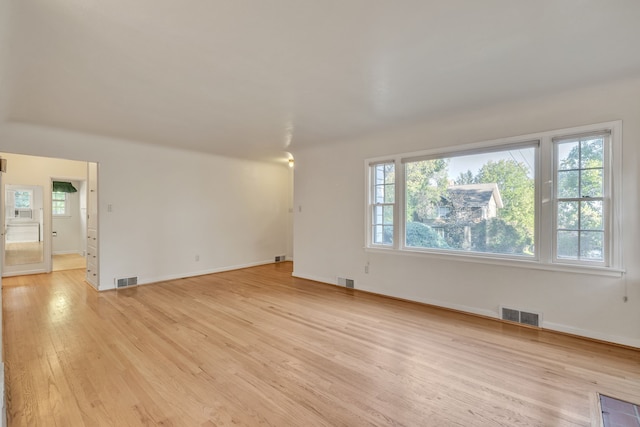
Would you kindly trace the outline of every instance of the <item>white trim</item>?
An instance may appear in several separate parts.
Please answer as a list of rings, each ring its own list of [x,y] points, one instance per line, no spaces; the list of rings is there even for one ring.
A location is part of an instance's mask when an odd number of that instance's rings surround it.
[[[608,342],[632,347],[636,348],[640,348],[640,339],[636,339],[614,335],[607,334],[564,325],[550,322],[543,322],[543,329],[565,333],[572,335]]]
[[[154,277],[138,277],[138,281],[137,285],[147,285],[166,281],[189,278],[194,277],[211,274],[229,271],[270,264],[274,264],[274,260],[270,260],[266,261],[260,261],[256,262],[216,268],[190,272],[181,274],[176,274]],[[109,287],[100,287],[99,292],[117,289],[114,283],[111,283]],[[136,274],[131,274],[129,275],[125,274],[120,277],[129,277],[136,276]]]
[[[52,255],[60,255],[77,254],[84,257],[85,255],[83,251],[81,250],[71,250],[67,251],[54,251],[53,250]]]
[[[396,250],[390,248],[364,247],[365,252],[399,256],[422,257],[443,260],[485,264],[528,269],[583,274],[599,276],[614,277],[618,278],[624,276],[625,270],[605,267],[561,264],[552,264],[540,262],[535,259],[519,259],[503,257],[492,257],[480,253],[438,252],[434,252],[427,250],[412,249]]]
[[[551,322],[547,322],[543,320],[540,327],[545,330],[566,333],[578,337],[596,340],[638,348],[640,348],[640,339],[632,339],[625,337],[614,335],[606,334],[594,331],[582,329]],[[454,310],[472,315],[478,315],[501,320],[500,311],[496,311],[456,304],[447,303],[442,301],[425,298],[413,298],[382,293],[379,291],[370,290],[365,287],[360,286],[355,290],[359,290],[384,297],[395,298],[411,302],[425,304],[446,309]],[[317,276],[303,275],[295,273],[291,274],[295,277],[338,287],[342,287],[334,283],[330,279],[324,278]]]

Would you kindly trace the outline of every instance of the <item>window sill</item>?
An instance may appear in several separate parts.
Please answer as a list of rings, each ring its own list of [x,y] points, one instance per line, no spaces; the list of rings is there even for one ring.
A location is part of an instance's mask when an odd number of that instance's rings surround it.
[[[543,263],[534,259],[497,258],[478,254],[444,253],[440,253],[421,250],[385,248],[381,247],[365,247],[365,252],[391,255],[429,258],[450,261],[454,261],[511,267],[539,270],[581,274],[621,278],[626,271],[618,268],[607,267]]]

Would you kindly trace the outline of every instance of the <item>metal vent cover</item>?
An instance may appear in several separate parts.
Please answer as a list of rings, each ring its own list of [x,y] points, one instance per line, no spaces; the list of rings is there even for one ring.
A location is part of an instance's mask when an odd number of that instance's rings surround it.
[[[542,316],[541,313],[521,311],[520,310],[504,307],[500,307],[501,315],[501,319],[537,327],[540,327],[541,319]]]
[[[116,282],[116,288],[120,288],[137,285],[137,277],[128,277],[130,278],[125,278],[117,279]]]
[[[502,313],[501,317],[504,321],[505,320],[516,322],[520,322],[520,312],[517,310],[503,307],[502,309]]]
[[[522,311],[521,313],[520,311],[520,323],[529,325],[534,326],[539,326],[539,315],[536,313],[531,313]]]

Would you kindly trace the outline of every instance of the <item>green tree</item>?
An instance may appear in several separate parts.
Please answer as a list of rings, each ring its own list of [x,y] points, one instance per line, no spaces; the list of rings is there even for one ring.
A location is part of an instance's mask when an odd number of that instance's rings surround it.
[[[447,248],[449,247],[444,239],[429,226],[419,222],[407,222],[406,227],[406,245],[414,247],[441,248]]]
[[[493,218],[483,221],[475,225],[472,230],[473,242],[472,240],[474,250],[491,253],[512,254],[522,254],[530,242],[524,239],[520,231],[513,226],[498,218]]]
[[[535,186],[533,178],[528,176],[529,168],[525,163],[502,159],[497,161],[489,161],[482,166],[475,178],[476,183],[496,183],[500,192],[503,204],[503,208],[498,211],[498,218],[516,229],[521,235],[522,239],[521,243],[531,243],[533,238],[535,218]]]
[[[446,192],[448,181],[447,172],[448,162],[444,159],[429,160],[412,162],[406,163],[406,205],[407,221],[416,222],[423,222],[436,216],[437,208],[441,201],[442,197]]]
[[[471,184],[475,183],[473,174],[471,170],[467,170],[467,172],[461,172],[456,180],[454,181],[456,185],[462,185]]]

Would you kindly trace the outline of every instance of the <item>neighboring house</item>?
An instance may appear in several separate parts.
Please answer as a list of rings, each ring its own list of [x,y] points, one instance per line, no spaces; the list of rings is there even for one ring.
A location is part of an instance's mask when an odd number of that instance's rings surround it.
[[[447,190],[447,196],[442,205],[438,210],[439,217],[445,218],[453,213],[456,219],[465,219],[469,221],[476,221],[489,219],[497,217],[497,210],[503,207],[502,201],[498,187],[496,183],[487,183],[485,184],[473,184],[450,186]],[[446,214],[440,217],[440,213]]]
[[[496,183],[484,183],[482,184],[475,184],[457,185],[448,187],[447,192],[437,210],[437,216],[430,225],[443,239],[447,233],[447,228],[453,226],[463,226],[463,238],[462,249],[470,248],[472,239],[471,232],[471,224],[497,217],[498,209],[503,208],[503,204],[498,187]]]

